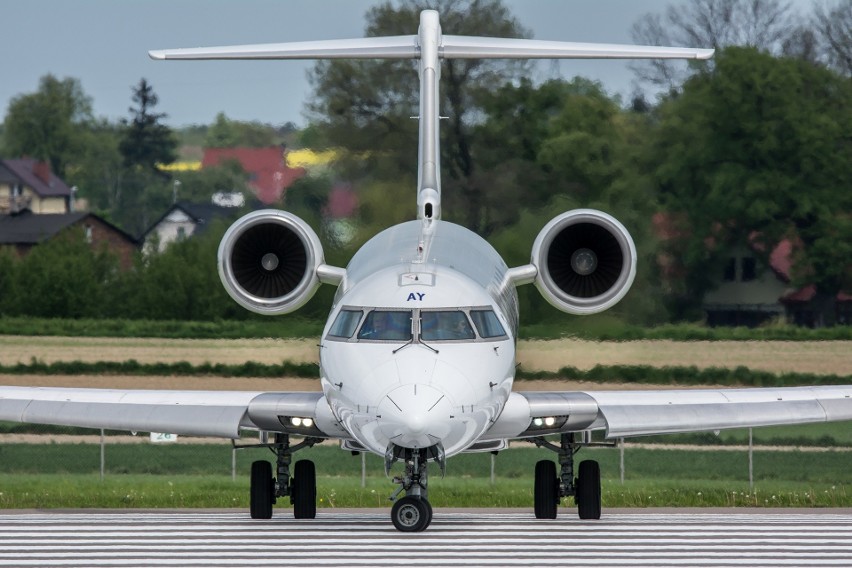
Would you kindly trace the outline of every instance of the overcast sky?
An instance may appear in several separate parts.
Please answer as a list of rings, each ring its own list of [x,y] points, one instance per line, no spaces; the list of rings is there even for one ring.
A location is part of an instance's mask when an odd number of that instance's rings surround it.
[[[381,2],[362,0],[20,0],[2,2],[3,46],[0,50],[0,111],[4,117],[10,100],[18,94],[36,92],[39,78],[46,74],[79,79],[86,94],[93,99],[95,115],[115,120],[128,117],[132,86],[145,76],[161,99],[157,111],[168,113],[168,125],[210,124],[220,110],[230,118],[280,124],[290,121],[304,126],[303,106],[311,91],[305,73],[312,63],[297,61],[166,62],[149,60],[146,52],[151,49],[363,37],[366,9]],[[631,43],[630,26],[645,12],[661,12],[676,0],[504,0],[525,27],[530,28],[537,39]],[[610,93],[631,94],[632,74],[622,61],[566,61],[541,65],[538,78],[556,75],[568,78],[579,75],[599,80]],[[410,33],[415,34],[419,23],[412,20]],[[799,0],[796,4],[810,5],[807,0]]]

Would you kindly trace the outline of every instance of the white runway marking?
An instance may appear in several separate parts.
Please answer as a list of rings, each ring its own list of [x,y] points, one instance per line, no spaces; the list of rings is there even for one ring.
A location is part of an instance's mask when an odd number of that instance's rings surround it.
[[[600,522],[579,521],[569,510],[554,521],[537,521],[527,512],[484,513],[436,511],[433,523],[425,533],[403,534],[393,529],[386,511],[344,512],[325,509],[312,521],[296,521],[283,509],[270,521],[251,521],[246,513],[183,512],[171,513],[78,513],[0,514],[0,566],[85,566],[89,567],[180,566],[228,567],[251,566],[443,566],[702,567],[782,566],[787,567],[852,567],[852,514],[783,512],[779,514],[743,513],[606,513]]]

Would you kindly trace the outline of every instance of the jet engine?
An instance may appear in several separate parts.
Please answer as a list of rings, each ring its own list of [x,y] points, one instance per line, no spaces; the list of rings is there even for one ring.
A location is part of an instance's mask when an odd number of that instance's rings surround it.
[[[632,238],[623,225],[613,217],[600,211],[589,209],[578,209],[563,213],[552,220],[539,233],[533,246],[531,262],[537,270],[534,282],[539,291],[554,307],[571,314],[588,315],[606,310],[622,299],[629,289],[634,279],[636,270],[636,252]]]
[[[285,211],[267,209],[253,212],[240,218],[227,230],[220,243],[218,251],[218,269],[221,280],[227,292],[237,303],[254,312],[266,315],[274,315],[292,312],[306,303],[314,294],[320,283],[318,268],[324,264],[323,250],[317,234],[300,218]]]

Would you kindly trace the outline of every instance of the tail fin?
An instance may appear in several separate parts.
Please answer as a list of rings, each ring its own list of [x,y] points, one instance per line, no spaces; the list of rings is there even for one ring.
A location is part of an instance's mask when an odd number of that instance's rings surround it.
[[[149,57],[161,60],[324,59],[420,59],[420,92],[418,172],[418,218],[426,220],[440,219],[440,157],[438,128],[440,116],[438,108],[439,97],[440,59],[488,59],[503,58],[526,59],[626,59],[650,58],[709,59],[715,50],[686,48],[547,41],[520,39],[442,35],[437,11],[427,10],[420,13],[420,27],[417,35],[379,37],[335,40],[149,51]]]

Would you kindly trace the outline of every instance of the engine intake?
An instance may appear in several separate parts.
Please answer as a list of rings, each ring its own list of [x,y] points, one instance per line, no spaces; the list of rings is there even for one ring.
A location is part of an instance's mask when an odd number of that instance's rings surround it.
[[[622,299],[629,289],[634,279],[636,270],[636,250],[631,236],[621,223],[608,214],[593,209],[578,209],[561,214],[545,226],[537,237],[533,247],[531,263],[536,267],[537,273],[534,283],[541,293],[552,305],[565,312],[580,315],[587,315],[606,310]]]
[[[272,210],[261,210],[247,214],[235,222],[224,234],[218,250],[218,266],[220,278],[228,294],[243,307],[260,314],[274,315],[292,312],[306,303],[314,294],[320,283],[317,270],[324,262],[323,250],[317,235],[302,219],[286,211]]]

